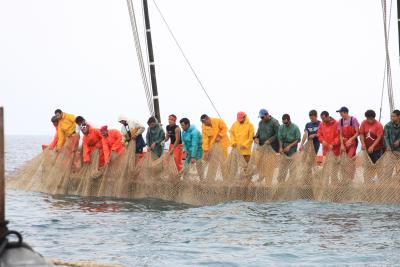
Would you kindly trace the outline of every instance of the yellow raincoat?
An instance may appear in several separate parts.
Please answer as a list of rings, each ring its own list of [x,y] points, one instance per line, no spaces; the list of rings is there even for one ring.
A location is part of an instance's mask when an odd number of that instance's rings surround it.
[[[228,149],[230,145],[230,141],[227,133],[228,129],[225,123],[222,119],[216,118],[211,118],[210,117],[212,126],[206,126],[204,123],[202,126],[202,135],[203,143],[202,141],[203,152],[207,152],[211,149],[215,142],[216,137],[219,136],[220,140],[219,143],[222,147],[223,150],[226,157],[228,156]]]
[[[245,122],[241,123],[237,121],[233,124],[230,130],[231,143],[232,145],[236,144],[238,149],[240,149],[241,156],[242,155],[251,155],[254,133],[254,126],[246,116]],[[241,146],[245,147],[241,150],[240,148]]]
[[[66,141],[66,138],[69,137],[75,133],[76,129],[75,117],[74,115],[63,112],[63,117],[59,120],[58,125],[58,136],[57,149],[60,150],[64,145]]]

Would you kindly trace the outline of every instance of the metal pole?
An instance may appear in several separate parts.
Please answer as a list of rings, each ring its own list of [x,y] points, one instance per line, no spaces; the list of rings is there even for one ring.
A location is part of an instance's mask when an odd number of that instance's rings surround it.
[[[2,235],[7,231],[7,227],[5,221],[5,168],[4,155],[5,151],[4,146],[4,111],[3,107],[0,107],[0,236],[4,236]]]
[[[398,22],[397,20],[398,24],[398,38],[399,54],[399,62],[400,60],[400,0],[397,0],[397,16]]]
[[[154,58],[152,41],[151,32],[150,22],[148,8],[148,2],[147,0],[143,0],[143,8],[145,23],[148,52],[149,65],[150,69],[150,75],[152,88],[155,117],[159,120],[157,121],[161,122],[161,117],[160,113],[159,100],[157,85]]]

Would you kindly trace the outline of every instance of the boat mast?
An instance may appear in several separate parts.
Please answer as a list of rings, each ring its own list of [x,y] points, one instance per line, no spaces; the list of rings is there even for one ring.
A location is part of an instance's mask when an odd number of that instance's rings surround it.
[[[399,62],[400,60],[400,0],[397,0],[397,10],[398,26],[398,38],[399,54]]]
[[[145,23],[146,35],[147,45],[148,57],[150,72],[150,74],[152,89],[154,108],[155,116],[160,123],[161,121],[158,92],[157,85],[154,58],[152,40],[150,22],[148,8],[148,2],[147,0],[143,0],[143,10]]]

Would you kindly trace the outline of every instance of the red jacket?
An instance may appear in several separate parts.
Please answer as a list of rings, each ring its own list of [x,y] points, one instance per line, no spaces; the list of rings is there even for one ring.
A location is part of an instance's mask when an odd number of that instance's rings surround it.
[[[106,137],[102,136],[102,143],[105,161],[107,164],[110,160],[110,155],[112,151],[114,151],[118,154],[122,153],[124,151],[124,147],[122,143],[122,135],[118,130],[110,129],[112,130],[108,130],[108,136]]]
[[[318,138],[321,143],[325,142],[329,145],[323,147],[323,155],[326,155],[329,149],[329,146],[332,145],[333,147],[333,151],[336,156],[340,155],[340,143],[338,125],[337,121],[334,119],[332,117],[328,123],[322,122],[321,123],[318,130],[317,134]]]
[[[89,126],[88,134],[84,135],[83,138],[83,161],[86,162],[90,162],[90,155],[93,151],[95,148],[99,149],[100,161],[100,166],[104,165],[103,147],[102,144],[102,137],[99,129],[92,128]]]

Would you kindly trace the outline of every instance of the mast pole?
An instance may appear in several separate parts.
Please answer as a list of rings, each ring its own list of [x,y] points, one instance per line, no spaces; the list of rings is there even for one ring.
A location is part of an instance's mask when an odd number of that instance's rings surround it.
[[[399,62],[400,60],[400,0],[397,0],[397,16],[398,32],[398,38],[399,54]]]
[[[148,57],[150,70],[150,75],[152,88],[155,116],[160,123],[161,119],[159,103],[159,97],[158,93],[156,75],[154,59],[152,40],[150,22],[148,8],[148,2],[147,0],[143,0],[143,8],[145,24],[148,53]]]

